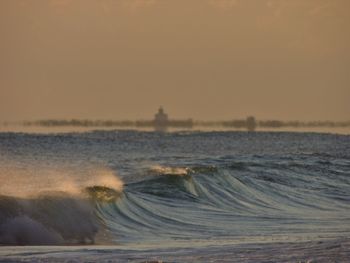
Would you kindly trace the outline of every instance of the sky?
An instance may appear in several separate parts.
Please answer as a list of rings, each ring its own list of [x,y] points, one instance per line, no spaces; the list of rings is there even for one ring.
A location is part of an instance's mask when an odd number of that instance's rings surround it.
[[[305,120],[323,120],[350,121],[350,0],[0,0],[0,121],[48,119],[69,119],[73,118],[131,120],[150,119],[161,104],[171,118],[192,118],[198,120],[224,120],[244,118],[252,114],[258,119]]]

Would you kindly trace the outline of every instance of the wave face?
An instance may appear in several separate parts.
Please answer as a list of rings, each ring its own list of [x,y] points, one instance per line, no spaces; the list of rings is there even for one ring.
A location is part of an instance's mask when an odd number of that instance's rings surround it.
[[[0,196],[0,244],[11,245],[52,245],[75,244],[92,244],[98,229],[98,224],[88,203],[73,197],[69,197],[64,193],[50,193],[50,195],[41,196],[34,199],[22,199],[3,196]]]
[[[171,247],[181,245],[199,246],[270,242],[298,242],[347,237],[350,232],[350,137],[344,135],[289,133],[247,133],[243,132],[203,133],[172,133],[166,134],[126,131],[90,132],[55,135],[40,135],[5,133],[0,134],[0,178],[2,182],[0,189],[0,244],[10,245],[17,244],[85,244],[105,242],[128,246],[140,246]],[[34,180],[34,184],[25,183],[27,178]],[[108,179],[104,179],[106,173],[97,168],[108,171]]]

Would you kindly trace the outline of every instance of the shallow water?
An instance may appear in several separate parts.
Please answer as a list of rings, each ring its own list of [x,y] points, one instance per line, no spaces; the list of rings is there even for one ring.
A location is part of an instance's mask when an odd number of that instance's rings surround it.
[[[82,133],[48,134],[0,133],[0,245],[62,245],[58,247],[3,247],[0,251],[0,258],[10,260],[45,260],[55,255],[55,261],[71,257],[81,261],[102,259],[110,260],[117,255],[121,261],[134,260],[199,261],[233,261],[234,255],[239,255],[235,262],[253,262],[266,260],[291,262],[312,259],[318,262],[340,259],[350,261],[349,247],[350,219],[350,136],[344,135],[310,133],[228,132],[185,132],[163,133],[132,131],[96,131]],[[96,186],[107,186],[92,193],[85,190]],[[84,247],[75,247],[82,244],[89,245]]]

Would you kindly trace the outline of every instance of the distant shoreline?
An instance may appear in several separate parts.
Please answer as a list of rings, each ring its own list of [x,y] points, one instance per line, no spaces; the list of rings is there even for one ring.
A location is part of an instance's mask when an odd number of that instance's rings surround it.
[[[125,130],[148,131],[154,131],[155,127],[151,125],[136,125],[134,121],[133,125],[128,125],[124,122],[116,122],[107,124],[102,121],[95,122],[94,121],[87,124],[82,124],[78,122],[73,123],[66,122],[59,124],[44,124],[36,122],[14,122],[0,123],[0,132],[11,132],[34,133],[59,133],[82,132],[88,132],[96,130]],[[275,125],[264,125],[265,122],[257,121],[255,132],[304,132],[327,133],[350,135],[350,122],[301,122],[297,125],[290,125],[290,122],[283,122],[283,124]],[[192,131],[194,132],[199,131],[207,132],[216,131],[220,132],[241,131],[248,131],[244,125],[232,125],[232,121],[223,122],[208,121],[206,122],[194,121],[192,126],[184,127],[169,126],[166,131],[169,132]],[[118,123],[125,123],[118,126]]]
[[[44,120],[27,121],[5,122],[0,123],[3,126],[24,126],[59,127],[99,127],[132,128],[147,127],[151,128],[155,126],[154,120],[100,120],[78,119],[46,119]],[[263,128],[314,128],[318,127],[327,128],[350,128],[350,121],[292,121],[270,120],[254,120],[256,124],[256,129]],[[170,128],[184,127],[187,128],[215,127],[232,128],[246,128],[246,119],[238,119],[222,121],[207,121],[187,119],[185,120],[170,120],[165,124]]]

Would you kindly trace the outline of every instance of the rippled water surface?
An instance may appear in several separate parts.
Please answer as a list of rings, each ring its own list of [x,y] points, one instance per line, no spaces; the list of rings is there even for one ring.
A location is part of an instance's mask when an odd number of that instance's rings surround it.
[[[268,260],[295,262],[299,260],[317,259],[321,262],[332,260],[350,261],[349,247],[350,219],[350,136],[312,133],[185,132],[163,133],[128,131],[97,131],[88,133],[40,134],[0,133],[0,245],[45,245],[33,248],[5,247],[0,248],[0,259],[13,260],[63,260],[72,257],[78,260],[98,260],[98,255],[106,260],[113,260],[113,255],[118,255],[121,261],[133,260],[204,261],[216,260],[221,261],[252,262]],[[46,245],[61,245],[53,248]]]

